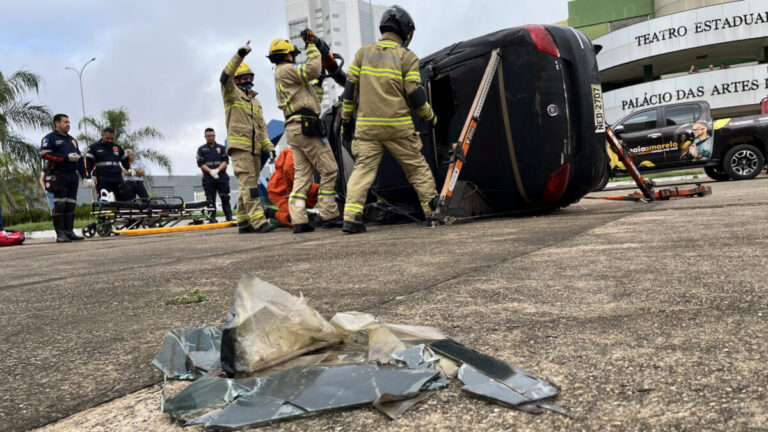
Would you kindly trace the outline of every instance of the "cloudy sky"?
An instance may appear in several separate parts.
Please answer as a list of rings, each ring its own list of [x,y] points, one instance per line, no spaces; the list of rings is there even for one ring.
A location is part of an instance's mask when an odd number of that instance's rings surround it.
[[[106,109],[124,106],[130,114],[133,128],[152,125],[164,133],[165,141],[151,144],[171,156],[174,174],[196,174],[195,151],[203,142],[203,129],[209,126],[215,128],[220,142],[225,138],[224,114],[218,79],[221,71],[239,46],[249,40],[254,49],[247,61],[256,73],[255,86],[264,108],[266,120],[283,118],[276,104],[271,65],[265,56],[269,41],[278,37],[287,37],[284,4],[278,0],[232,0],[221,2],[194,0],[126,0],[122,1],[76,0],[69,2],[49,0],[4,1],[0,18],[0,69],[6,75],[23,68],[42,75],[46,83],[37,100],[57,112],[68,113],[73,121],[72,135],[78,134],[76,125],[82,114],[77,75],[64,67],[79,68],[92,57],[97,58],[83,73],[86,114],[92,115]],[[567,19],[567,0],[397,0],[415,19],[417,30],[410,47],[420,58],[457,41],[479,36],[499,29],[533,23],[553,23]],[[37,143],[45,133],[41,131],[24,131],[30,142]],[[373,3],[388,4],[380,0]]]

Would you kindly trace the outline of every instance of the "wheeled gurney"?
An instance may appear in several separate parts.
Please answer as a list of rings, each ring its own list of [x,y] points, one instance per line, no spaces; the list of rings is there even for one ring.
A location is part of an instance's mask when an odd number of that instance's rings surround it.
[[[202,224],[204,220],[209,218],[211,213],[216,211],[215,205],[207,201],[186,202],[180,197],[156,197],[147,199],[127,202],[119,201],[98,201],[93,203],[91,215],[97,220],[83,228],[83,236],[90,238],[97,234],[104,237],[114,234],[116,230],[130,230],[146,228],[172,227],[185,220],[191,220],[190,224]]]

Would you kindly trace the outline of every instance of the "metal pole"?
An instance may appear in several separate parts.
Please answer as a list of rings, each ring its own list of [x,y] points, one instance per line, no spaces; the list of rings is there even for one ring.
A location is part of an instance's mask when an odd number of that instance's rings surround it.
[[[81,97],[82,114],[84,118],[85,116],[84,99],[84,95],[82,79],[82,75],[84,70],[87,65],[96,60],[96,58],[92,58],[92,59],[85,63],[79,71],[77,69],[70,67],[65,67],[65,69],[72,70],[78,75],[80,87]]]

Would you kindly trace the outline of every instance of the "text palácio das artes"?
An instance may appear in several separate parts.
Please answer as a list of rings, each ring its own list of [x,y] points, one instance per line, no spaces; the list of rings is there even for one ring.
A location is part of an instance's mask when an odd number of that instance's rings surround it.
[[[668,28],[653,32],[640,35],[634,37],[638,47],[662,41],[683,37],[689,34],[691,29],[694,34],[752,25],[768,23],[768,11],[764,12],[755,12],[721,18],[710,19],[696,22],[689,26],[681,26]]]
[[[650,94],[646,93],[642,97],[638,97],[622,100],[622,110],[630,110],[667,103],[674,101],[681,101],[704,97],[707,92],[704,86],[697,86],[696,88],[682,89],[659,93]],[[752,91],[757,91],[760,87],[760,82],[756,79],[722,83],[714,85],[708,92],[709,96],[715,96]],[[764,82],[764,88],[768,90],[768,77]]]

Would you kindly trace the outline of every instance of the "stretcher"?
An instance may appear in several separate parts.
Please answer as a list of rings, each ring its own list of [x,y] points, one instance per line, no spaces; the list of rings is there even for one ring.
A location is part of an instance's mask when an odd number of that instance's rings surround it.
[[[95,221],[83,228],[83,236],[90,238],[97,234],[103,238],[120,232],[150,228],[168,228],[173,227],[185,220],[191,220],[190,225],[202,225],[211,213],[216,211],[214,204],[207,201],[186,202],[180,197],[156,197],[147,199],[126,202],[120,201],[98,201],[93,203],[91,214]]]

